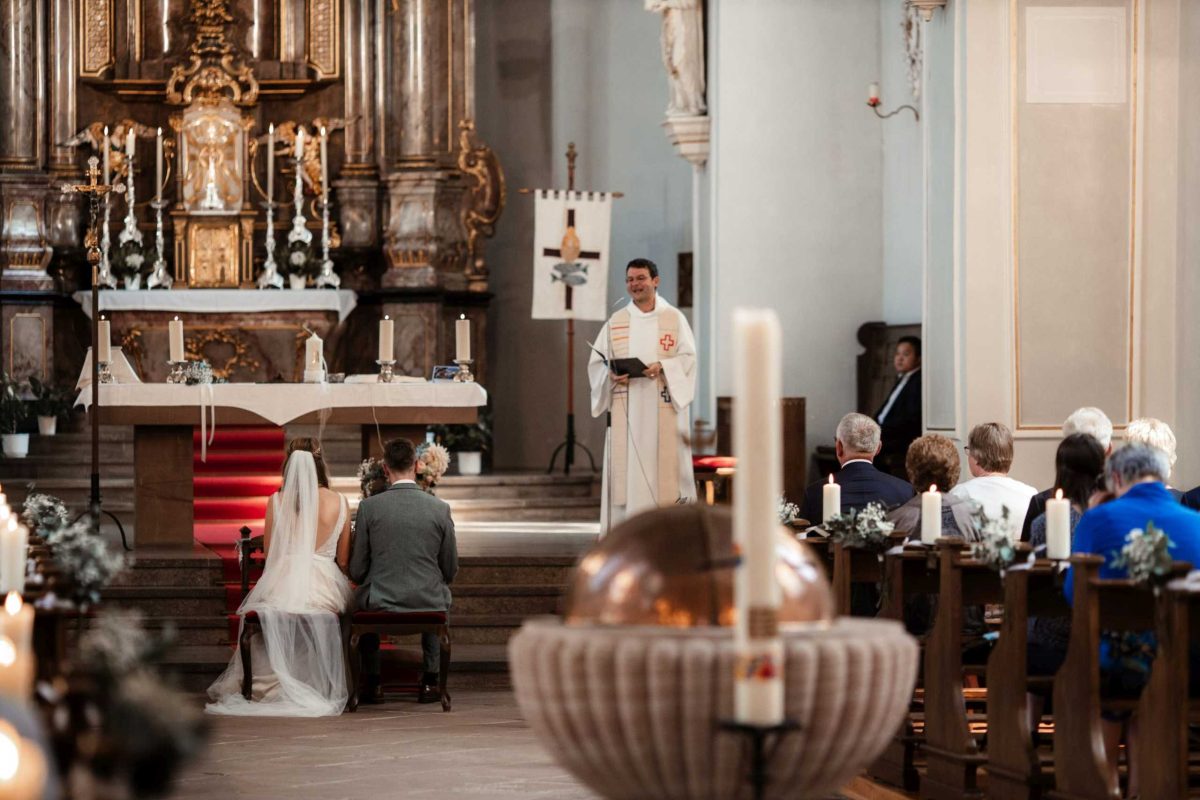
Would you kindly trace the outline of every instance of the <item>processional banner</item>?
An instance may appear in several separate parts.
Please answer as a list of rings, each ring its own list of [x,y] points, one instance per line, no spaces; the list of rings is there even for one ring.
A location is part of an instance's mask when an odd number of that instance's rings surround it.
[[[608,255],[611,220],[612,194],[605,193],[553,190],[538,190],[535,195],[534,289],[532,311],[533,319],[574,319],[603,321],[608,317],[607,299]]]

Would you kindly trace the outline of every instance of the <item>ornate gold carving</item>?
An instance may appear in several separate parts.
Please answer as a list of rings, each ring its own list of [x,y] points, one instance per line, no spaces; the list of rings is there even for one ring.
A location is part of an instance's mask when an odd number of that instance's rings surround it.
[[[308,64],[315,72],[318,79],[337,79],[340,75],[340,31],[341,27],[340,0],[309,0],[307,23],[308,52],[307,57]]]
[[[138,375],[145,375],[143,364],[145,353],[142,337],[142,331],[138,329],[132,329],[125,332],[119,340],[119,345],[126,356],[132,358],[134,367]]]
[[[496,155],[490,148],[478,141],[473,120],[465,119],[460,122],[459,152],[457,166],[468,180],[468,189],[464,196],[462,222],[467,234],[468,265],[466,269],[469,289],[484,291],[487,287],[488,272],[479,245],[479,236],[490,237],[506,203],[506,184],[502,168]]]
[[[80,50],[80,76],[85,77],[99,77],[115,63],[114,50],[114,17],[112,0],[79,0]]]
[[[194,30],[188,65],[175,66],[166,85],[166,99],[169,104],[188,105],[194,102],[214,104],[227,100],[241,106],[250,106],[257,102],[259,87],[251,67],[242,63],[240,54],[232,42],[226,40],[226,29],[234,19],[228,8],[228,0],[192,0],[189,24]]]
[[[241,140],[243,133],[240,116],[231,106],[226,105],[214,107],[203,106],[186,111],[181,133],[183,162],[182,167],[182,206],[190,212],[230,212],[239,210],[242,206],[243,166]]]
[[[237,221],[223,221],[216,223],[193,221],[188,228],[188,285],[195,287],[237,287],[239,282],[239,226]]]
[[[201,360],[208,361],[212,368],[213,377],[227,381],[235,369],[240,368],[253,372],[261,368],[260,362],[250,354],[250,345],[247,341],[242,330],[221,328],[201,331],[185,338],[185,355],[188,360]],[[215,354],[209,351],[212,346],[229,348],[228,355],[223,355],[219,351]],[[220,363],[219,358],[225,359]]]

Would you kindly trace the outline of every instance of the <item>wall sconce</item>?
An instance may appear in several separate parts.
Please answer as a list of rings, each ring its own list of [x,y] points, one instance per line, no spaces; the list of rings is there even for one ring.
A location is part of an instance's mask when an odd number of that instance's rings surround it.
[[[871,107],[878,118],[886,119],[896,115],[902,110],[906,109],[911,110],[918,123],[920,119],[918,110],[913,105],[902,105],[891,112],[885,114],[880,112],[879,107],[881,103],[879,87],[879,83],[870,83],[868,89],[868,96],[867,105]]]
[[[934,11],[947,5],[947,0],[908,0],[909,4],[917,9],[925,22],[931,22]]]

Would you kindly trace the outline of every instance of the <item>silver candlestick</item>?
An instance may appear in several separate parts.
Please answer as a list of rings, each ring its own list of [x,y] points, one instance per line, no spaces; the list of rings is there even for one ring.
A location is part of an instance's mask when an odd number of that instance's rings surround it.
[[[303,210],[303,184],[302,180],[303,166],[301,159],[296,158],[296,175],[293,198],[295,210],[295,214],[292,219],[292,228],[288,234],[287,240],[289,245],[299,241],[307,245],[311,244],[313,234],[307,228]],[[291,271],[290,263],[287,268]]]
[[[104,195],[104,213],[101,243],[101,260],[98,271],[97,282],[99,286],[116,289],[117,282],[111,271],[110,252],[110,223],[111,203],[109,194]]]
[[[263,266],[263,271],[256,282],[260,289],[274,288],[282,289],[284,285],[283,277],[278,273],[278,268],[274,258],[275,245],[274,214],[275,204],[269,198],[266,203],[267,226],[266,231],[266,259]]]
[[[182,384],[186,383],[186,377],[184,373],[187,361],[167,361],[172,366],[166,379],[166,383],[171,384]]]
[[[152,289],[160,287],[164,289],[171,289],[173,282],[173,278],[167,270],[164,255],[165,244],[164,239],[163,213],[166,203],[159,198],[151,203],[156,213],[156,231],[155,235],[156,257],[153,267],[153,271],[147,280],[147,288]]]
[[[381,383],[391,383],[394,379],[394,372],[395,360],[377,360],[376,362],[380,369],[378,381]]]
[[[111,372],[110,362],[104,361],[100,361],[98,364],[98,376],[100,384],[112,384],[116,383],[115,379]]]
[[[322,239],[323,259],[320,273],[315,280],[315,288],[330,287],[336,289],[340,286],[340,277],[333,272],[333,264],[329,256],[330,243],[329,205],[327,191],[323,196],[322,209]]]
[[[454,363],[459,366],[459,371],[455,375],[454,380],[457,382],[474,382],[474,377],[470,369],[473,362],[471,359],[460,360],[456,359]]]

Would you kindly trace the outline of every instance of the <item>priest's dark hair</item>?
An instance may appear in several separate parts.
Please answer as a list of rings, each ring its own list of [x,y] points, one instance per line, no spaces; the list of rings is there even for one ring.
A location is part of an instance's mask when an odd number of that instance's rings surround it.
[[[634,268],[640,268],[648,270],[651,278],[655,278],[659,277],[657,265],[651,260],[644,258],[636,258],[627,263],[626,272]]]
[[[901,344],[909,344],[913,349],[915,355],[919,358],[921,357],[921,339],[917,336],[911,335],[907,335],[900,338],[897,343],[897,347]]]
[[[322,448],[319,440],[311,437],[296,437],[289,441],[286,450],[283,470],[286,475],[287,459],[294,452],[300,450],[307,451],[312,454],[316,470],[318,485],[324,488],[329,488],[328,471],[323,456]]]
[[[385,464],[392,473],[403,473],[412,469],[416,458],[414,443],[406,438],[396,438],[384,443],[383,456]]]

